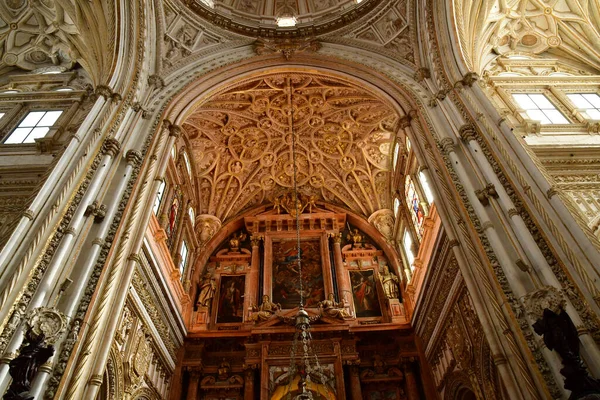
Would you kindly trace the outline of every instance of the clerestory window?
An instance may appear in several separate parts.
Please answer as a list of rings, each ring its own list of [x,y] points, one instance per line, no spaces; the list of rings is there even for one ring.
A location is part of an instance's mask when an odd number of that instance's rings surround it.
[[[45,137],[63,112],[59,110],[53,110],[51,111],[30,111],[13,131],[9,135],[4,142],[4,144],[12,144],[35,143],[35,139],[41,138]]]
[[[544,94],[523,93],[519,94],[512,94],[519,107],[525,111],[531,120],[540,121],[541,125],[558,124],[569,124],[569,121],[564,116],[549,100]]]
[[[583,116],[584,118],[594,120],[600,120],[600,96],[595,93],[579,93],[577,94],[567,94],[567,96]]]

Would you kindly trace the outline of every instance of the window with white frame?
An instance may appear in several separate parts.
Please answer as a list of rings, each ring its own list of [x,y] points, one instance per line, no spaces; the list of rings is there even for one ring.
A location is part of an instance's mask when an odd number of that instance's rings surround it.
[[[191,164],[189,158],[187,154],[187,152],[183,152],[183,157],[187,172],[190,177],[192,176]]]
[[[426,175],[423,171],[419,171],[419,181],[420,183],[428,203],[432,204],[434,200],[433,194],[430,187],[428,179]]]
[[[56,122],[62,113],[60,110],[55,110],[51,111],[30,111],[19,124],[10,134],[3,144],[12,144],[35,143],[35,139],[42,138],[46,135]]]
[[[557,124],[569,124],[569,121],[564,116],[549,100],[544,94],[524,93],[512,94],[519,107],[525,111],[528,117],[532,120],[539,121],[542,125]]]
[[[596,120],[600,120],[600,96],[595,93],[579,93],[577,94],[567,94],[567,96],[570,100],[586,119]]]
[[[158,215],[158,213],[163,198],[164,192],[166,185],[165,181],[163,180],[159,186],[159,187],[155,200],[153,207],[153,211],[155,215]]]
[[[188,210],[188,212],[192,225],[193,226],[195,222],[195,214],[193,208],[190,206]]]
[[[183,280],[185,270],[187,263],[188,255],[189,251],[188,246],[185,240],[182,241],[182,242],[180,254],[181,258],[179,266],[179,270],[181,274],[181,280]]]
[[[412,250],[412,240],[411,236],[408,231],[405,231],[404,234],[402,244],[403,242],[403,246],[407,260],[408,263],[412,271],[413,267],[413,263],[415,258],[413,253]]]

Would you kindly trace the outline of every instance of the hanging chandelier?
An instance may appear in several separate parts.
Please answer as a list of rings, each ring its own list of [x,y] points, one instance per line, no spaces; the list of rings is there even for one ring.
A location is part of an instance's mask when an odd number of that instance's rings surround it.
[[[304,295],[302,277],[302,256],[300,234],[300,207],[297,178],[296,139],[295,135],[294,124],[293,90],[290,77],[287,77],[287,87],[288,107],[287,112],[289,131],[291,136],[293,172],[293,190],[296,225],[296,241],[297,253],[296,260],[299,279],[300,298],[297,312],[293,321],[295,329],[293,342],[290,353],[289,380],[288,384],[287,399],[292,399],[292,387],[298,373],[299,376],[297,395],[293,396],[293,400],[314,399],[311,389],[312,381],[311,375],[319,377],[322,384],[326,386],[327,380],[316,353],[312,346],[312,337],[310,331],[311,318],[304,308]],[[322,397],[317,394],[317,399]]]

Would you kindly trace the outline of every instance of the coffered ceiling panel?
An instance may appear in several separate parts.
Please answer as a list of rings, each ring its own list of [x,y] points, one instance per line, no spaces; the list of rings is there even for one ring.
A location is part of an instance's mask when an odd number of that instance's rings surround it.
[[[343,206],[367,217],[379,209],[391,208],[388,188],[391,169],[390,153],[395,134],[398,117],[392,108],[373,94],[358,85],[333,77],[306,73],[277,73],[245,81],[223,91],[197,107],[183,125],[190,144],[195,172],[199,186],[201,213],[214,215],[222,221],[234,216],[244,209],[268,200],[279,191],[293,188],[294,157],[296,161],[298,184],[300,191]]]

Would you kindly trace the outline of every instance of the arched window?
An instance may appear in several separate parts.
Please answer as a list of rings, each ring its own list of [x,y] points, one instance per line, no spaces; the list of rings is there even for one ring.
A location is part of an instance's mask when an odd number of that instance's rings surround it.
[[[420,203],[420,200],[411,177],[407,175],[405,183],[405,187],[406,201],[409,208],[409,212],[411,216],[416,231],[419,238],[420,239],[423,232],[424,213]]]
[[[392,166],[393,171],[397,170],[396,169],[397,164],[400,150],[400,143],[398,142],[396,142],[394,149],[393,157],[393,161]]]
[[[181,258],[179,265],[179,270],[181,274],[181,279],[183,282],[184,278],[184,274],[188,259],[189,251],[187,243],[184,239],[182,243],[180,252]]]
[[[153,207],[153,211],[155,215],[159,215],[158,214],[164,194],[166,184],[164,180],[162,180],[159,186],[159,187],[155,200]]]
[[[190,206],[188,210],[188,214],[190,218],[192,225],[193,226],[195,222],[195,214],[193,208]]]
[[[173,145],[171,149],[171,156],[175,161],[177,157],[176,156],[177,154],[176,145]]]
[[[183,152],[183,157],[187,172],[190,177],[192,176],[192,172],[191,165],[187,152]]]
[[[169,211],[169,216],[167,228],[167,236],[171,241],[175,235],[178,214],[180,205],[180,201],[177,195],[175,195]]]
[[[423,192],[424,193],[427,200],[428,204],[432,204],[434,200],[433,194],[427,177],[426,175],[423,171],[419,171],[419,179]]]
[[[412,265],[414,261],[415,258],[412,249],[412,239],[410,233],[406,230],[404,233],[402,242],[407,261],[412,270],[413,266]]]
[[[394,215],[397,219],[398,217],[399,210],[400,204],[400,200],[397,198],[394,199],[394,209],[393,207]]]

